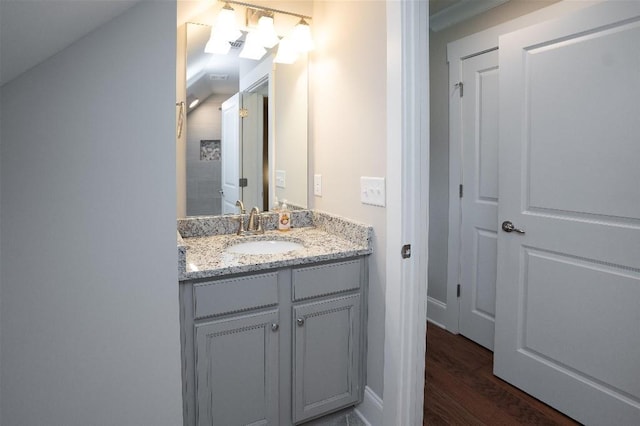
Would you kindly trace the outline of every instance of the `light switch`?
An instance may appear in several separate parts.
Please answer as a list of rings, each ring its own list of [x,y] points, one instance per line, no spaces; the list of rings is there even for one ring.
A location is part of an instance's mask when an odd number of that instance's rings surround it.
[[[276,187],[281,188],[285,188],[286,186],[286,172],[283,170],[276,170],[275,173],[276,183]]]
[[[386,203],[385,178],[381,177],[361,177],[361,202],[364,204],[385,207]]]
[[[322,196],[322,176],[319,174],[315,174],[314,177],[314,195],[317,196]]]

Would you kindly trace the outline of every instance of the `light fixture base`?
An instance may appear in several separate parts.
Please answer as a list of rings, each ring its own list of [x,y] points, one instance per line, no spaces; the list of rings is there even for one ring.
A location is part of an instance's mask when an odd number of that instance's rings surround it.
[[[245,23],[247,28],[258,28],[258,22],[261,17],[267,17],[274,18],[274,12],[266,10],[257,9],[248,7],[246,9],[246,19]]]

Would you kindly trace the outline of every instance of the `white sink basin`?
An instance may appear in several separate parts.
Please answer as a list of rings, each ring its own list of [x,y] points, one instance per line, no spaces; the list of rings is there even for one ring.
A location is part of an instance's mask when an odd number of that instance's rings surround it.
[[[244,242],[232,245],[226,248],[225,251],[230,253],[239,254],[261,255],[274,254],[280,254],[301,249],[305,246],[294,241],[274,240],[258,240],[256,241],[252,241]]]

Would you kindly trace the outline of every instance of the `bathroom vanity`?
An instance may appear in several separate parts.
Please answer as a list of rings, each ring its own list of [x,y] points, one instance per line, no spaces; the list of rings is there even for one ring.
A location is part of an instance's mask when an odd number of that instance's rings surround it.
[[[221,232],[233,230],[237,223],[232,216],[179,220],[178,246],[180,255],[180,300],[184,421],[186,425],[236,425],[257,424],[278,425],[297,424],[361,402],[365,384],[366,310],[368,275],[367,255],[371,253],[372,228],[316,211],[293,212],[294,228],[286,234],[268,230],[263,235],[241,236]],[[248,241],[269,242],[282,240],[298,243],[301,248],[274,254],[238,253],[232,247]],[[273,229],[276,221],[264,213],[266,229]]]

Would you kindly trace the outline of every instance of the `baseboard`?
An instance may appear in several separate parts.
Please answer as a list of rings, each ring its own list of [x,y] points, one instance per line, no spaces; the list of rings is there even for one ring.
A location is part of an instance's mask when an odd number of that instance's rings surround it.
[[[355,412],[367,426],[383,426],[383,402],[381,398],[366,385],[365,389],[363,402],[355,407]]]
[[[447,308],[446,304],[438,300],[431,297],[427,297],[427,320],[442,328],[446,329],[446,312]]]

